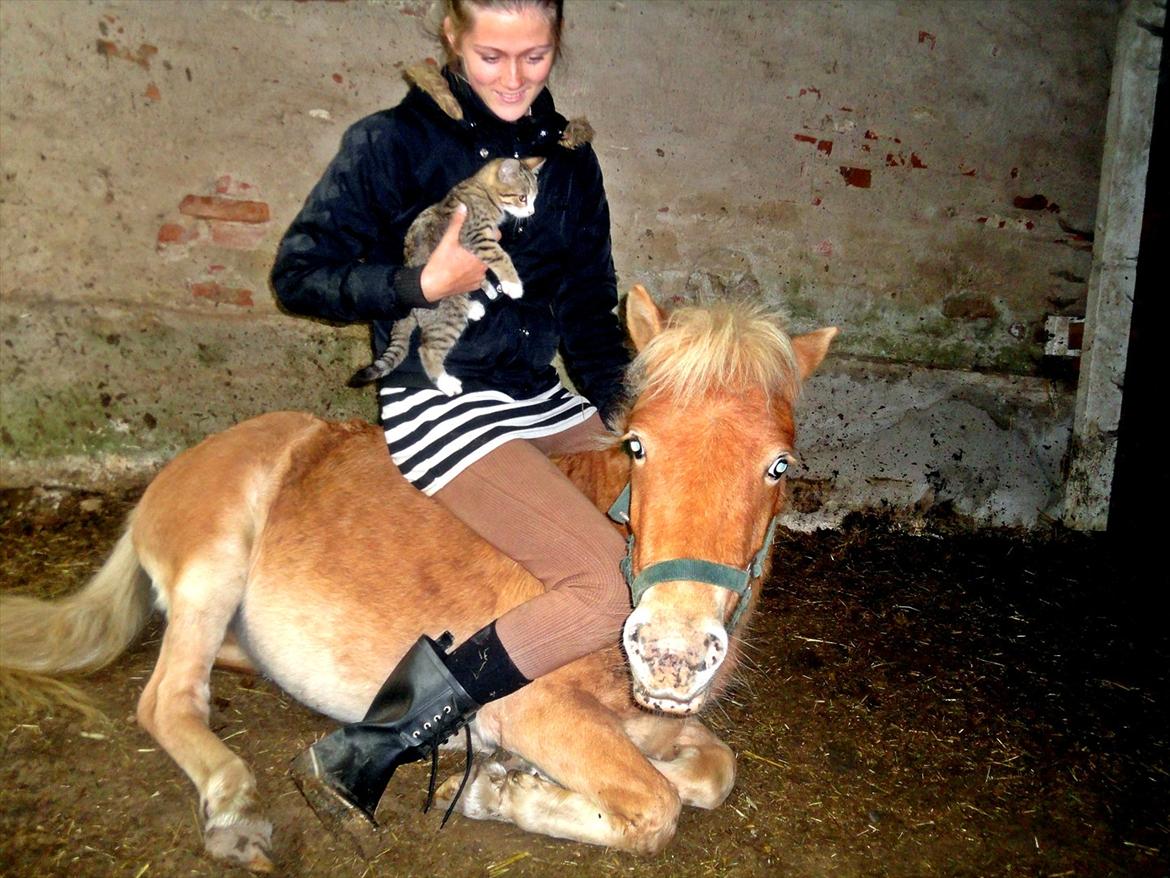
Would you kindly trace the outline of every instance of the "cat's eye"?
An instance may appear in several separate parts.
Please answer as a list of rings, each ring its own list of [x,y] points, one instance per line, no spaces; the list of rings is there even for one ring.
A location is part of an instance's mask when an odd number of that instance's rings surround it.
[[[522,194],[518,196],[521,204],[527,204],[528,200],[528,196],[526,194]]]
[[[767,477],[770,481],[777,482],[789,467],[790,460],[787,454],[780,454],[769,466],[767,470]]]
[[[640,439],[636,435],[631,435],[626,438],[623,443],[623,447],[626,453],[636,461],[641,461],[645,459],[646,453],[644,446]]]

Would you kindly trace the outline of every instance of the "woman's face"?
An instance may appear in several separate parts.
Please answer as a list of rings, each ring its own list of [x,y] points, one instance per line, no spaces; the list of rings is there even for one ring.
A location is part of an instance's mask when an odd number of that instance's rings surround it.
[[[452,40],[453,34],[449,19],[443,23],[449,40],[453,43],[462,61],[464,73],[473,90],[493,113],[504,121],[513,122],[525,115],[544,87],[552,69],[555,52],[555,38],[552,26],[540,9],[530,6],[523,6],[514,12],[483,9],[471,12],[471,25],[457,42]]]

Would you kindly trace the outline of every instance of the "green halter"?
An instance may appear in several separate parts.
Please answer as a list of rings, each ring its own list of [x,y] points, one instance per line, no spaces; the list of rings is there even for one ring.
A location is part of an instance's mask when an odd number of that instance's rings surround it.
[[[763,544],[745,569],[700,559],[688,558],[669,559],[650,565],[634,577],[632,567],[635,538],[632,529],[627,538],[627,554],[619,564],[631,591],[632,603],[636,607],[647,590],[658,583],[669,581],[691,581],[702,582],[730,590],[740,597],[727,628],[728,636],[734,632],[752,597],[752,583],[762,576],[764,565],[771,551],[779,516],[776,515],[769,524]],[[630,483],[627,483],[608,511],[608,517],[617,522],[630,525]]]

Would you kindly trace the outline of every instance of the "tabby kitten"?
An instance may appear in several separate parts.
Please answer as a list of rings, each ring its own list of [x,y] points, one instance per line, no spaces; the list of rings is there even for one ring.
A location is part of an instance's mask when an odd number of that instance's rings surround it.
[[[415,267],[424,265],[446,230],[459,203],[467,206],[467,215],[460,233],[460,245],[486,263],[499,281],[499,291],[514,299],[522,296],[523,286],[510,258],[499,244],[494,231],[508,214],[521,218],[533,215],[537,191],[536,171],[544,159],[494,159],[471,177],[454,186],[443,200],[421,212],[408,229],[404,247],[405,265]],[[417,308],[393,324],[387,348],[375,362],[359,371],[349,380],[349,386],[362,386],[389,374],[407,355],[415,326],[420,332],[419,356],[425,372],[440,390],[450,397],[462,392],[461,382],[445,370],[445,358],[470,321],[484,317],[484,305],[466,293],[443,298],[435,308]],[[481,288],[490,300],[497,297],[497,286],[486,277]]]

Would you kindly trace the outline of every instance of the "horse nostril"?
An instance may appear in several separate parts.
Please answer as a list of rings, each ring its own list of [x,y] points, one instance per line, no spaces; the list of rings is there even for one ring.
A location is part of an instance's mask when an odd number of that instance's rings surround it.
[[[641,639],[643,624],[638,623],[629,628],[626,632],[623,639],[626,651],[631,657],[644,660],[644,649],[645,645]]]
[[[715,668],[719,666],[723,660],[727,649],[726,635],[721,632],[709,631],[704,638],[705,654],[705,667]]]

